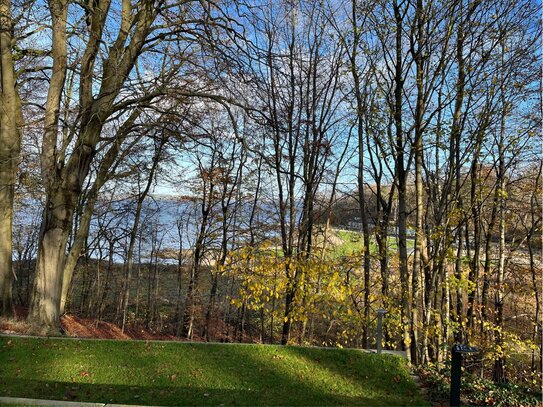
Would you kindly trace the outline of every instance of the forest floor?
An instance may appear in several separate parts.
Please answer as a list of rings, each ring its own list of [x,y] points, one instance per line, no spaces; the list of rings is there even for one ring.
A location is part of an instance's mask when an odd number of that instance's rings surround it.
[[[351,349],[327,349],[290,346],[186,343],[114,340],[103,341],[12,337],[0,337],[0,394],[4,396],[112,403],[167,405],[357,405],[386,406],[429,405],[422,397],[417,386],[411,378],[405,359],[391,355],[377,355]]]
[[[163,340],[181,340],[181,338],[171,335],[154,331],[138,326],[131,326],[126,328],[123,332],[119,326],[109,322],[92,319],[83,318],[69,314],[65,314],[60,318],[60,323],[63,334],[69,337],[76,338],[113,339]],[[27,311],[21,308],[17,308],[17,319],[10,319],[0,318],[0,333],[10,335],[27,335],[32,333],[32,328],[25,321]]]

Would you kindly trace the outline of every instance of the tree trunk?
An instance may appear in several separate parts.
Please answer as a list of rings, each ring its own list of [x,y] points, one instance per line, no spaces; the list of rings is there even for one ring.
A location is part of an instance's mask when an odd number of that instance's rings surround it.
[[[201,211],[202,217],[197,239],[195,243],[193,258],[193,263],[190,270],[189,282],[188,284],[183,316],[183,323],[181,335],[187,339],[192,340],[194,329],[194,323],[196,311],[196,293],[198,286],[201,262],[204,248],[203,245],[207,232],[210,213],[212,206],[212,202],[214,189],[214,185],[212,182],[209,187],[209,191],[206,191],[207,185],[203,186],[204,193],[201,206]]]
[[[362,223],[363,244],[364,304],[364,322],[362,332],[362,348],[368,348],[369,344],[370,303],[370,275],[371,269],[370,246],[370,236],[366,203],[364,177],[364,156],[365,152],[364,143],[364,116],[366,113],[366,108],[363,97],[357,59],[359,43],[361,38],[361,28],[358,23],[358,15],[356,2],[352,0],[352,28],[354,36],[350,56],[350,68],[354,83],[354,89],[356,101],[357,126],[358,144],[358,171],[357,175],[358,187],[359,212]]]
[[[286,345],[289,343],[290,337],[291,319],[290,315],[292,306],[292,295],[290,290],[285,297],[285,319],[283,324],[281,340],[281,345]]]
[[[498,354],[494,361],[493,380],[498,383],[503,383],[507,381],[505,370],[505,356],[503,353],[503,332],[503,284],[505,269],[505,213],[504,190],[505,184],[503,175],[498,187],[501,191],[500,205],[499,210],[499,257],[496,283],[495,304],[495,344]]]
[[[404,139],[402,117],[402,102],[404,81],[402,78],[402,66],[403,68],[402,55],[403,51],[402,44],[402,14],[397,1],[394,1],[394,13],[396,26],[395,43],[396,59],[395,63],[394,90],[394,119],[396,136],[395,154],[396,180],[398,187],[398,233],[401,294],[402,343],[402,347],[406,352],[408,360],[412,360],[411,349],[410,327],[411,307],[410,295],[411,291],[408,265],[407,242],[407,237],[406,233],[407,225],[406,188],[407,176],[407,172],[404,161]]]
[[[503,319],[504,297],[505,257],[505,222],[506,200],[507,193],[506,188],[505,141],[506,143],[506,118],[508,114],[508,104],[502,82],[501,96],[502,98],[502,107],[499,138],[497,145],[498,149],[497,189],[498,199],[498,227],[499,233],[498,266],[496,276],[496,286],[494,306],[495,308],[495,344],[497,355],[494,361],[493,380],[498,383],[503,383],[507,381],[505,369],[505,355],[503,352]],[[505,53],[505,48],[502,43],[502,64],[503,62],[503,53]]]
[[[153,157],[152,164],[144,190],[139,194],[135,213],[134,217],[134,221],[130,235],[129,246],[127,256],[122,302],[122,309],[121,330],[124,332],[126,322],[130,291],[130,282],[133,271],[133,261],[135,245],[138,231],[143,204],[147,196],[153,182],[158,165],[160,161],[163,147],[167,140],[164,136],[160,141],[158,146],[156,146],[155,153]]]
[[[60,309],[60,315],[64,314],[72,277],[82,251],[84,250],[90,227],[91,220],[97,198],[97,193],[89,196],[78,227],[74,241],[66,258],[64,265]]]
[[[417,0],[416,7],[416,29],[417,49],[412,51],[416,65],[416,81],[417,93],[415,115],[415,138],[414,142],[415,170],[416,210],[415,233],[415,244],[413,260],[412,283],[413,288],[412,299],[411,322],[411,360],[413,364],[417,364],[419,355],[418,348],[418,321],[419,315],[418,308],[421,285],[420,279],[422,267],[422,258],[425,245],[425,239],[423,225],[424,208],[423,193],[422,167],[423,161],[423,127],[424,103],[425,96],[423,83],[424,77],[424,50],[423,48],[424,40],[423,36],[424,14],[422,0]]]
[[[541,311],[540,288],[537,282],[537,266],[535,265],[534,252],[532,245],[532,232],[530,232],[527,242],[529,252],[531,276],[532,278],[532,287],[534,292],[535,302],[535,316],[533,326],[532,341],[536,344],[540,333],[540,327],[541,323],[540,318]],[[531,363],[532,371],[536,371],[538,366],[536,359],[536,351],[535,348],[532,352],[532,358]],[[540,345],[538,355],[539,353],[539,367],[543,363],[541,363],[543,356]]]
[[[478,189],[479,180],[478,171],[479,173],[478,156],[479,154],[477,150],[471,169],[471,209],[473,225],[473,244],[474,250],[470,265],[470,272],[468,278],[470,282],[474,284],[474,288],[468,293],[468,304],[467,315],[468,333],[472,331],[474,327],[475,311],[475,301],[477,293],[480,270],[481,240],[480,215],[480,210],[481,206]]]
[[[529,253],[530,265],[532,284],[535,300],[535,311],[533,327],[532,341],[536,344],[541,331],[541,322],[540,318],[541,310],[540,287],[537,282],[538,268],[535,263],[535,258],[532,238],[535,232],[541,230],[541,210],[537,203],[537,197],[540,193],[539,184],[541,177],[542,166],[541,168],[541,161],[537,171],[538,171],[534,186],[534,192],[531,197],[531,226],[527,236],[527,245]],[[536,351],[535,348],[532,352],[532,359],[531,361],[532,371],[536,371],[537,367],[536,356]],[[543,356],[541,344],[538,349],[539,361],[539,366],[542,365]]]
[[[74,272],[81,254],[84,251],[89,232],[92,217],[99,192],[102,187],[111,177],[114,173],[116,168],[115,162],[120,163],[117,159],[123,142],[137,119],[141,115],[141,110],[136,109],[121,127],[117,133],[117,137],[105,155],[99,167],[94,182],[87,195],[85,205],[73,243],[70,249],[65,262],[62,285],[62,293],[60,311],[61,316],[65,311],[65,307],[69,290]],[[132,145],[136,142],[141,139],[141,136],[136,138]]]
[[[14,273],[12,261],[12,237],[14,194],[21,141],[21,127],[23,123],[21,103],[16,85],[16,79],[12,51],[12,33],[11,0],[0,0],[0,139],[0,317],[13,314],[12,288]]]
[[[51,17],[52,43],[51,57],[53,62],[46,101],[42,150],[40,155],[41,173],[46,194],[46,204],[43,215],[36,268],[34,294],[28,320],[44,331],[58,330],[66,246],[72,223],[72,216],[95,155],[103,125],[114,111],[114,102],[134,65],[141,51],[157,12],[152,2],[142,1],[138,14],[133,14],[130,2],[122,2],[122,19],[117,38],[108,51],[108,57],[102,61],[102,76],[98,96],[92,96],[97,79],[94,74],[94,65],[109,8],[109,0],[88,6],[92,9],[91,27],[93,34],[89,36],[81,65],[79,95],[80,113],[77,134],[73,142],[64,139],[59,143],[59,115],[67,71],[67,40],[68,2],[64,0],[48,0]],[[73,144],[69,155],[65,154],[69,144]]]
[[[47,199],[37,256],[36,274],[29,316],[32,323],[37,323],[44,333],[57,333],[59,324],[61,296],[66,244],[70,233],[72,216],[76,198],[75,194],[65,191],[57,190]]]

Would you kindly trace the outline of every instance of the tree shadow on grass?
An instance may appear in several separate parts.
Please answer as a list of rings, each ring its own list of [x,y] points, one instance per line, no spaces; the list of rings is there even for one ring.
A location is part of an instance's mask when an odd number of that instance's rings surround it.
[[[1,396],[14,397],[25,397],[67,401],[146,405],[165,406],[191,406],[196,405],[200,406],[223,405],[247,405],[246,400],[256,399],[254,392],[243,390],[216,389],[200,387],[182,387],[176,386],[160,387],[81,383],[59,382],[19,379],[10,378],[9,380],[0,380],[2,384]]]
[[[294,346],[287,346],[284,351],[310,363],[316,363],[331,374],[355,384],[356,388],[378,395],[378,405],[422,405],[429,404],[421,397],[417,386],[410,377],[407,369],[404,365],[405,361],[398,356],[385,354],[379,355],[352,349],[343,349],[340,354],[330,351],[317,348],[309,348]]]

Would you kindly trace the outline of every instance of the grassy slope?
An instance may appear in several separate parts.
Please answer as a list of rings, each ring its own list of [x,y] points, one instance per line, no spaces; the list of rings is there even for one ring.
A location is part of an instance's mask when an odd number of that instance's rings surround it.
[[[334,251],[336,255],[345,255],[360,254],[363,249],[363,240],[362,236],[359,232],[343,230],[336,230],[337,236],[344,242],[335,248]],[[388,246],[390,251],[397,251],[397,239],[394,237],[388,237]],[[373,236],[370,241],[370,252],[377,255],[378,247]],[[409,249],[414,247],[414,239],[407,239],[407,248]]]
[[[200,344],[123,341],[102,341],[0,337],[0,395],[85,401],[164,405],[400,405],[426,405],[418,393],[416,385],[411,381],[403,360],[395,356],[363,353],[357,350],[247,345]]]

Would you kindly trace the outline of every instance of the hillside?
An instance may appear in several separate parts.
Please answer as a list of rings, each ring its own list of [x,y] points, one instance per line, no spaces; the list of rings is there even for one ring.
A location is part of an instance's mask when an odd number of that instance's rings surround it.
[[[169,342],[51,339],[0,337],[0,394],[15,397],[37,397],[58,400],[88,401],[133,404],[174,405],[378,405],[390,406],[425,404],[409,374],[405,360],[393,355],[376,355],[355,350],[273,346],[182,343]]]

